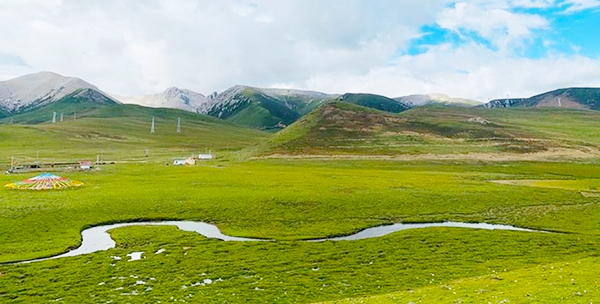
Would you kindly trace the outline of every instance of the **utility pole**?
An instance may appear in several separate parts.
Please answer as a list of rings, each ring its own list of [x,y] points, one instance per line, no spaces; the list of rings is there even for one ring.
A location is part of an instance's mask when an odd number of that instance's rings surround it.
[[[151,129],[150,133],[153,134],[155,133],[155,119],[153,116],[152,119]]]
[[[54,112],[53,113],[52,123],[56,123],[56,114],[58,113]]]
[[[181,118],[179,117],[178,116],[177,127],[177,133],[181,133],[181,128],[180,126],[181,122]]]

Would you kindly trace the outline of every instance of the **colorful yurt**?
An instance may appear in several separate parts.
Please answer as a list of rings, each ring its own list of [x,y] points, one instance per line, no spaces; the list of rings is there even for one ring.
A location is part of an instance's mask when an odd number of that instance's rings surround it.
[[[45,173],[38,176],[24,180],[24,181],[12,183],[5,185],[5,187],[10,189],[31,190],[56,190],[82,186],[84,184],[81,182],[72,180],[49,173]]]

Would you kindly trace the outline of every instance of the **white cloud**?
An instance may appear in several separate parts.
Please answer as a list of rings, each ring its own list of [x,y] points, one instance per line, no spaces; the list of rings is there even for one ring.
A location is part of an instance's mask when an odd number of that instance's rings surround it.
[[[2,0],[0,6],[0,54],[6,58],[18,58],[21,62],[0,61],[0,80],[46,69],[82,78],[109,92],[124,95],[155,93],[173,85],[205,93],[223,90],[235,84],[262,86],[284,85],[336,93],[365,91],[393,96],[416,93],[443,92],[482,100],[507,94],[524,96],[565,85],[599,85],[597,61],[577,55],[565,56],[556,55],[536,60],[517,57],[514,52],[550,26],[543,17],[514,9],[543,8],[566,4],[561,0],[465,0],[458,2],[447,0],[375,0],[226,0],[155,0],[137,1],[115,0]],[[425,53],[416,56],[402,55],[414,38],[422,36],[421,26],[436,24],[464,36],[468,44],[431,46]],[[469,33],[476,33],[498,48],[493,50],[472,40]],[[589,7],[596,0],[567,0],[569,7]]]
[[[391,66],[372,69],[368,73],[349,75],[332,74],[313,77],[303,84],[287,84],[291,86],[318,89],[332,89],[338,92],[346,92],[350,87],[352,92],[372,92],[394,97],[418,93],[427,93],[438,92],[481,101],[509,96],[514,97],[529,97],[547,91],[565,87],[582,86],[600,86],[600,76],[597,72],[600,68],[600,60],[595,60],[580,56],[553,56],[541,59],[530,59],[506,56],[477,44],[471,44],[456,48],[449,45],[434,46],[428,52],[414,56],[407,55],[400,58]]]
[[[512,0],[508,2],[512,7],[529,8],[549,8],[555,5],[556,1],[554,0]]]
[[[380,0],[375,3],[357,0],[340,1],[330,0],[255,0],[251,1],[171,0],[125,1],[116,0],[94,1],[68,0],[51,2],[27,0],[25,4],[19,1],[3,3],[0,12],[0,27],[8,30],[0,31],[0,41],[11,41],[0,45],[0,52],[21,57],[33,70],[50,70],[83,78],[106,90],[121,94],[151,93],[174,85],[208,93],[214,90],[222,90],[234,84],[268,85],[277,82],[297,81],[332,70],[343,72],[367,71],[372,67],[385,65],[391,56],[407,45],[410,39],[418,35],[420,26],[434,21],[438,11],[445,7],[446,0],[429,1],[424,6],[421,0],[398,1]]]
[[[600,6],[600,0],[565,0],[563,4],[569,6],[566,10],[567,13],[570,13],[584,10],[591,9],[599,8]]]
[[[505,8],[502,2],[491,2],[482,1],[469,3],[465,2],[458,2],[443,12],[436,23],[442,28],[462,34],[476,33],[483,38],[487,40],[499,49],[504,51],[517,47],[521,47],[523,42],[531,38],[533,31],[548,28],[549,22],[541,16],[529,14],[512,12]],[[526,3],[526,5],[534,5],[531,3]]]

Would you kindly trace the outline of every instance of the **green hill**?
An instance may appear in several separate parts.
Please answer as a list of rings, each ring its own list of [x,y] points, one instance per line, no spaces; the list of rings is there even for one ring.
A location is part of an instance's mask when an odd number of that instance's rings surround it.
[[[307,113],[326,100],[332,98],[325,94],[314,92],[290,90],[262,89],[240,86],[236,86],[224,92],[218,96],[219,102],[213,105],[206,114],[239,124],[261,129],[279,129],[288,125],[294,122],[303,115]]]
[[[407,105],[399,101],[382,96],[370,94],[346,94],[342,96],[330,95],[317,92],[277,89],[261,89],[249,87],[237,86],[221,94],[217,98],[221,101],[211,107],[207,114],[216,117],[228,120],[238,124],[261,129],[280,129],[293,123],[303,116],[309,113],[321,105],[333,101],[342,101],[393,113],[397,113],[410,109]]]
[[[355,104],[358,105],[383,111],[394,113],[399,113],[410,109],[409,106],[397,100],[378,95],[370,94],[352,94],[348,93],[338,98],[338,101]]]
[[[294,124],[270,138],[268,146],[263,149],[262,156],[276,157],[280,156],[303,157],[319,156],[340,157],[361,156],[408,157],[412,159],[426,156],[434,158],[446,156],[480,158],[484,160],[490,157],[520,159],[521,156],[532,157],[536,155],[543,157],[586,157],[597,156],[597,148],[600,144],[600,137],[594,130],[600,127],[600,113],[589,111],[550,109],[508,109],[500,110],[478,109],[468,109],[452,107],[428,107],[418,108],[398,114],[389,113],[341,102],[335,102],[323,106]]]

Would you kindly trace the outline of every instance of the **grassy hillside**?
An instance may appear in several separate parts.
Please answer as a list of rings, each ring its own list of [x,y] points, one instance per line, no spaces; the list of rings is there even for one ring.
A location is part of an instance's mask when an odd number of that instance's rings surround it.
[[[267,89],[263,90],[249,87],[238,87],[231,89],[231,93],[224,92],[226,101],[213,107],[207,114],[224,119],[243,125],[261,129],[278,129],[291,124],[323,104],[334,101],[341,101],[388,112],[397,113],[408,110],[409,106],[399,101],[382,96],[370,94],[348,94],[335,98],[335,96],[312,92],[306,92],[302,94],[284,93],[285,90]]]
[[[370,94],[345,94],[338,99],[338,101],[355,104],[361,106],[375,109],[388,112],[395,113],[399,113],[408,110],[409,106],[397,100],[378,95]]]
[[[232,93],[227,97],[229,100],[217,105],[207,113],[212,116],[228,120],[238,124],[263,129],[281,128],[294,122],[305,113],[313,108],[322,101],[321,99],[315,100],[301,96],[288,95],[279,96],[274,94],[270,95],[258,89],[248,87],[232,88]]]
[[[13,125],[9,124],[11,118],[0,119],[0,165],[8,167],[12,155],[22,163],[37,161],[50,161],[88,159],[95,160],[97,154],[103,153],[105,160],[163,160],[176,156],[181,157],[210,150],[237,150],[256,143],[267,135],[259,131],[245,128],[222,120],[181,110],[148,108],[131,105],[121,105],[113,103],[98,103],[89,99],[70,96],[47,106],[28,112],[13,116]],[[181,134],[176,134],[177,118],[181,118]],[[150,133],[152,117],[155,117],[155,134]],[[57,123],[51,123],[52,112],[57,112]],[[60,123],[60,113],[64,113],[64,121]],[[77,119],[72,116],[76,111]]]
[[[263,151],[263,155],[290,155],[294,156],[327,155],[381,155],[385,156],[454,155],[509,155],[516,157],[527,154],[538,153],[572,152],[576,155],[595,152],[600,143],[600,138],[594,130],[600,129],[600,113],[592,111],[584,111],[553,109],[471,109],[448,107],[430,107],[418,108],[395,115],[349,104],[339,102],[326,105],[299,120],[298,122],[273,136]]]

